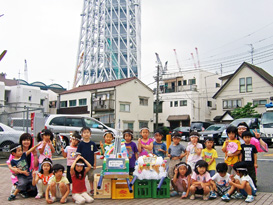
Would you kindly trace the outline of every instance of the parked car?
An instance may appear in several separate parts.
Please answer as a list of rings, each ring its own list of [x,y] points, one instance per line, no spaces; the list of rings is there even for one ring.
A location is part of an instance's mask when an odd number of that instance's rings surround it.
[[[178,127],[174,129],[173,130],[171,133],[172,134],[176,133],[174,132],[179,132],[181,134],[182,138],[182,140],[187,141],[188,143],[189,139],[190,127]]]
[[[203,131],[208,127],[213,124],[209,122],[195,121],[193,121],[192,123],[191,121],[190,132],[194,131],[199,132]]]
[[[88,127],[90,128],[92,133],[91,138],[96,144],[98,147],[100,142],[100,141],[104,141],[103,136],[104,132],[108,129],[113,131],[116,136],[118,132],[114,129],[107,126],[101,122],[93,118],[84,116],[76,115],[67,115],[57,114],[55,115],[50,115],[46,120],[45,124],[45,128],[50,130],[54,133],[61,133],[64,141],[62,146],[66,146],[69,145],[70,137],[70,133],[75,131],[79,131],[84,127]]]
[[[253,134],[253,130],[255,130],[256,129],[259,133],[259,127],[260,121],[259,123],[259,118],[239,118],[241,119],[237,119],[233,121],[229,124],[229,126],[233,126],[237,127],[239,123],[243,122],[247,122],[246,123],[249,127]],[[223,143],[226,139],[227,138],[226,129],[224,129],[221,136],[221,140],[222,142],[220,143]]]
[[[227,128],[228,124],[216,124],[209,126],[205,131],[199,132],[200,135],[199,142],[202,143],[207,139],[209,138],[213,138],[215,144],[216,143],[218,145],[222,145],[223,143],[221,139],[222,132]]]
[[[10,145],[14,144],[15,143],[19,143],[19,139],[22,134],[24,133],[23,131],[19,131],[15,130],[8,126],[2,123],[0,123],[0,151],[5,152],[9,152],[10,150]]]

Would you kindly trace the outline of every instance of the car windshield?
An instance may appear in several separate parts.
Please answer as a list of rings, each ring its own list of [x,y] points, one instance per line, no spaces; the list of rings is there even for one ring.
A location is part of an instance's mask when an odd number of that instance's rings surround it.
[[[212,125],[208,127],[205,131],[215,131],[219,130],[224,126],[216,125]]]
[[[246,123],[249,127],[250,122],[250,119],[237,119],[233,121],[230,125],[237,127],[239,123],[243,122],[247,122]]]
[[[273,123],[273,112],[267,112],[263,114],[261,120],[261,124],[269,124]]]
[[[202,127],[202,123],[192,123],[191,128],[194,129],[201,128]]]
[[[185,132],[190,130],[190,128],[188,127],[178,127],[173,130],[175,131],[184,131]]]

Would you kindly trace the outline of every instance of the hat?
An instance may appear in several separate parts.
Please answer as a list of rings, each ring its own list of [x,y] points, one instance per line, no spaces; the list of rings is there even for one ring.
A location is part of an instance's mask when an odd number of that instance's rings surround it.
[[[190,138],[193,137],[195,137],[199,138],[200,134],[197,132],[194,131],[190,133]]]
[[[177,138],[181,139],[181,134],[180,133],[176,131],[173,135],[172,138]]]

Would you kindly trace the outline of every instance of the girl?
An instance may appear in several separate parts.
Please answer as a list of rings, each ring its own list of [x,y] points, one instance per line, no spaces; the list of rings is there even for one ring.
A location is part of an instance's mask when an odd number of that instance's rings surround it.
[[[192,171],[190,166],[184,162],[181,162],[177,164],[174,169],[174,176],[171,182],[172,182],[172,186],[174,187],[175,191],[172,192],[171,195],[172,196],[179,194],[176,192],[182,192],[181,198],[187,198],[189,194],[190,189],[191,177],[190,175]]]
[[[72,179],[72,185],[73,183],[72,190],[72,197],[74,201],[75,199],[75,203],[80,204],[84,204],[85,202],[90,203],[94,201],[94,199],[90,196],[87,193],[87,191],[85,183],[85,178],[86,174],[91,168],[91,164],[81,156],[77,156],[76,160],[74,160],[73,164],[72,164],[70,172]],[[85,165],[86,163],[87,167],[85,169]]]
[[[215,175],[216,171],[216,160],[214,159],[218,158],[218,155],[216,149],[213,148],[214,144],[214,139],[212,138],[208,138],[207,140],[206,138],[205,144],[206,148],[202,150],[201,156],[203,160],[205,160],[208,164],[208,172],[209,172],[211,177],[213,177]]]
[[[44,129],[40,132],[42,133],[38,133],[38,141],[41,136],[42,142],[38,148],[40,154],[39,159],[39,172],[41,169],[41,164],[45,158],[50,158],[52,161],[52,155],[55,151],[55,150],[52,144],[53,137],[53,133],[49,130],[48,129]]]
[[[195,168],[191,178],[192,178],[192,184],[190,187],[190,191],[192,195],[191,195],[190,199],[193,200],[195,199],[195,194],[202,194],[203,196],[203,200],[207,200],[209,199],[211,178],[209,173],[207,171],[208,167],[208,163],[207,162],[203,160],[199,160],[195,165]]]
[[[62,154],[64,158],[67,158],[67,178],[71,184],[72,182],[72,181],[70,173],[70,169],[72,164],[76,158],[77,157],[76,154],[77,154],[76,152],[78,145],[81,140],[81,134],[80,136],[79,132],[75,131],[72,135],[71,140],[71,144],[64,149],[62,148]]]
[[[138,150],[136,144],[132,141],[133,139],[133,131],[129,129],[127,129],[123,131],[123,137],[125,140],[125,144],[127,151],[129,159],[129,174],[133,175],[135,164],[135,162],[138,158]]]
[[[190,142],[187,147],[186,150],[187,153],[186,158],[186,163],[190,165],[192,170],[194,170],[196,162],[202,159],[201,155],[202,149],[203,148],[202,144],[198,143],[199,137],[199,133],[197,132],[191,132],[190,135]]]
[[[25,152],[29,150],[33,145],[32,136],[28,133],[24,133],[20,136],[19,141],[19,143],[22,147],[22,151]],[[38,169],[38,159],[37,152],[35,149],[31,154],[27,156],[27,161],[29,168],[30,166],[30,171],[33,171]],[[15,191],[18,180],[16,176],[14,175],[18,174],[12,167],[10,164],[11,160],[15,157],[11,154],[9,157],[8,161],[6,162],[9,168],[12,173],[11,178],[13,185],[12,190],[11,192]],[[19,193],[24,197],[26,196],[26,193],[22,192],[23,193]],[[34,193],[34,197],[36,194],[37,193]]]
[[[38,191],[38,193],[36,197],[34,198],[38,199],[42,198],[45,193],[47,188],[48,182],[50,178],[53,174],[52,163],[51,159],[47,158],[45,158],[42,163],[41,166],[41,170],[37,175],[36,172],[33,172],[33,176],[32,185],[37,187]]]
[[[105,141],[104,145],[100,140],[101,153],[99,154],[104,155],[105,155],[106,148],[105,150],[105,148],[110,145],[111,145],[114,138],[114,133],[110,130],[106,130],[103,136]]]
[[[140,137],[138,140],[138,148],[139,156],[147,155],[148,154],[152,153],[153,147],[153,139],[147,137],[149,137],[149,129],[145,127],[140,130],[140,133],[142,137],[142,140]]]
[[[234,164],[233,169],[235,170],[236,174],[236,175],[234,178],[231,174],[229,183],[231,186],[230,190],[226,194],[221,197],[222,200],[227,202],[230,201],[230,197],[233,192],[237,189],[241,190],[240,191],[240,193],[236,193],[234,197],[235,198],[242,198],[242,195],[248,198],[244,201],[249,203],[254,201],[254,196],[256,193],[256,189],[253,182],[251,178],[248,174],[247,170],[247,166],[245,162],[238,162]]]

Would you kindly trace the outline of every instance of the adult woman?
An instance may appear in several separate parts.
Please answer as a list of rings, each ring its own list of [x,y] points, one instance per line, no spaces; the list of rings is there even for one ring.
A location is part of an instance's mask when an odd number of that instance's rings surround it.
[[[255,146],[258,152],[268,152],[268,145],[260,138],[260,134],[258,133],[256,129],[254,129],[256,130],[252,132],[255,134],[255,137],[252,137],[250,143]],[[249,127],[248,126],[245,122],[241,122],[243,123],[239,123],[237,127],[238,129],[239,141],[240,139],[241,144],[244,144],[244,142],[241,137],[243,132],[246,131],[250,131]]]

